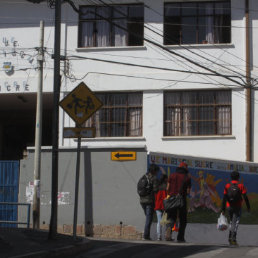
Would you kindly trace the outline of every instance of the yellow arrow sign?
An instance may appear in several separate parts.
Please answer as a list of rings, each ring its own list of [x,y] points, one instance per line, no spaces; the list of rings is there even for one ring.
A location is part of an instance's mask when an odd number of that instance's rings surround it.
[[[74,121],[79,125],[83,123],[93,115],[102,105],[102,103],[86,85],[82,82],[62,100],[59,104]]]
[[[117,151],[115,152],[111,152],[111,160],[116,161],[123,161],[128,160],[126,161],[132,160],[136,160],[136,152],[132,151]]]

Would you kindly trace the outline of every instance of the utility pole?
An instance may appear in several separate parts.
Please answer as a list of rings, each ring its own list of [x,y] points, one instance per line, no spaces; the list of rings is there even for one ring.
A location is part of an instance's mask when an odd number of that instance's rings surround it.
[[[252,150],[252,118],[251,120],[252,112],[252,91],[251,86],[252,88],[251,81],[250,60],[250,35],[249,30],[250,32],[249,24],[250,26],[249,15],[249,0],[245,0],[245,13],[246,41],[246,87],[247,85],[245,92],[246,90],[246,161],[252,161],[253,157]]]
[[[54,41],[55,39],[54,46],[54,79],[53,102],[53,113],[52,136],[52,184],[51,207],[51,214],[49,234],[48,238],[53,240],[56,236],[57,232],[57,220],[58,202],[57,198],[58,192],[58,149],[59,143],[58,139],[59,135],[58,136],[59,122],[59,108],[60,86],[61,81],[60,74],[60,45],[61,23],[61,0],[55,0],[55,36]]]
[[[35,138],[35,146],[34,169],[34,183],[33,206],[33,229],[40,229],[40,184],[41,162],[41,148],[42,126],[42,99],[43,77],[43,73],[44,51],[44,21],[40,21],[40,45],[38,51],[38,83],[37,100],[36,115]]]

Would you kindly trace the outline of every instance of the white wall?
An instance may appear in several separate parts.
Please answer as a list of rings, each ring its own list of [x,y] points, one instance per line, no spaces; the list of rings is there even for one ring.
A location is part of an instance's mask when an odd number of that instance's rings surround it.
[[[90,147],[116,146],[120,147],[147,146],[147,150],[213,158],[219,158],[245,161],[245,110],[244,91],[236,89],[237,85],[223,78],[210,76],[196,75],[185,73],[127,66],[87,60],[71,60],[69,73],[79,79],[75,82],[67,78],[63,79],[61,89],[62,93],[71,91],[82,80],[94,91],[143,91],[143,136],[137,138],[90,139],[81,143]],[[232,93],[232,136],[224,137],[163,137],[163,90],[184,89],[217,89],[220,88],[236,88]],[[127,63],[133,63],[156,67],[206,72],[208,72],[147,42],[141,47],[105,48],[77,49],[78,30],[77,28],[78,16],[66,3],[62,8],[62,54],[66,53],[69,56],[75,55],[83,57],[103,59]],[[204,45],[197,45],[180,47],[172,46],[168,48],[205,66],[226,74],[230,72],[220,65],[226,66],[244,76],[245,72],[245,41],[244,0],[232,0],[232,44],[223,44],[218,46]],[[54,23],[54,12],[43,3],[34,5],[25,1],[17,0],[20,4],[14,5],[6,1],[1,1],[0,16],[0,24],[7,21],[9,28],[3,28],[4,24],[0,25],[0,35],[8,38],[13,37],[17,38],[21,47],[32,48],[39,45],[39,21],[44,18],[46,23],[45,36],[45,45],[49,53],[53,53]],[[147,27],[157,30],[159,34],[163,34],[163,7],[164,1],[146,0],[144,2],[151,8],[145,8],[145,20]],[[0,85],[6,80],[10,81],[27,79],[30,83],[30,91],[36,92],[37,78],[37,72],[32,69],[29,75],[25,72],[17,72],[9,77],[1,71],[0,78]],[[251,15],[252,21],[252,43],[253,49],[252,58],[254,65],[252,72],[253,77],[257,76],[257,45],[258,11],[252,11]],[[47,55],[44,77],[44,91],[53,91],[53,76],[52,71],[53,63],[49,55]],[[75,126],[70,118],[60,110],[60,145],[67,146],[75,146],[76,142],[72,140],[62,139],[62,127]],[[161,44],[163,40],[162,37],[145,28],[145,37]],[[258,5],[255,0],[250,0],[251,10],[258,10]],[[258,161],[257,148],[254,148],[254,161]],[[254,136],[258,130],[257,122],[254,124]],[[255,135],[253,147],[257,146],[258,139]],[[198,57],[194,53],[205,56],[208,60]],[[0,51],[4,50],[1,38],[0,45]],[[20,66],[23,61],[16,61],[16,66]],[[122,3],[134,2],[133,1],[116,1]],[[20,22],[19,26],[10,24]],[[22,25],[22,21],[29,24]],[[62,62],[61,71],[64,66]],[[61,98],[65,95],[61,94]]]

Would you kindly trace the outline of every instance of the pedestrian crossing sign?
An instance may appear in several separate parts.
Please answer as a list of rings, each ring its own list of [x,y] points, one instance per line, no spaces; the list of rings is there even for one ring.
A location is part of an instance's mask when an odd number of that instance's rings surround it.
[[[75,122],[78,125],[80,125],[90,118],[102,105],[102,103],[86,85],[85,83],[81,82],[78,86],[67,95],[59,104],[65,111]]]

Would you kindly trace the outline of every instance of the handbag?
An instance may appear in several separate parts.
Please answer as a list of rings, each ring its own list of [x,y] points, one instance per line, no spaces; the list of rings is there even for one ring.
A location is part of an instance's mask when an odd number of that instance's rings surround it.
[[[166,212],[170,210],[178,208],[182,208],[184,204],[184,200],[182,194],[176,194],[178,195],[174,195],[168,198],[169,199],[165,199],[163,200],[164,208],[164,209]]]
[[[184,199],[182,194],[181,193],[183,186],[186,181],[187,175],[186,175],[184,180],[181,186],[178,194],[170,196],[169,198],[163,200],[164,208],[165,212],[167,212],[174,209],[181,208],[183,207],[184,203]]]

